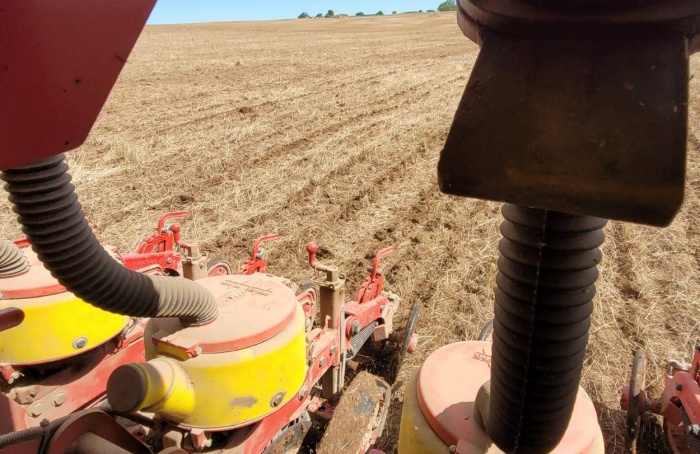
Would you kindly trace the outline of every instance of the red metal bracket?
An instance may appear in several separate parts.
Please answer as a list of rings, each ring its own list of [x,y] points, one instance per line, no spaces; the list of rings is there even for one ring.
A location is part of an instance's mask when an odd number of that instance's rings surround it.
[[[260,245],[266,242],[275,240],[280,238],[279,234],[269,234],[271,235],[262,236],[255,240],[252,251],[251,258],[244,263],[239,269],[238,274],[252,274],[258,272],[265,273],[266,269],[267,261],[264,259],[262,250],[260,249]]]
[[[163,215],[158,222],[156,232],[146,239],[138,248],[137,253],[141,254],[146,253],[156,253],[160,252],[173,251],[175,247],[180,245],[180,236],[181,226],[175,222],[166,228],[166,222],[171,219],[180,218],[184,218],[188,216],[188,212],[184,211],[178,212],[170,212]]]
[[[356,301],[361,304],[372,300],[381,295],[383,289],[384,279],[383,275],[379,272],[379,265],[382,258],[393,252],[394,248],[392,246],[378,251],[374,259],[370,275],[364,281],[355,298]]]

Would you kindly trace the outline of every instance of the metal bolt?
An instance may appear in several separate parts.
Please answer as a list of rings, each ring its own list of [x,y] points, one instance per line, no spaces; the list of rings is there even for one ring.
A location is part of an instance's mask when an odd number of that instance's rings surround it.
[[[270,404],[272,407],[276,407],[280,405],[282,402],[286,393],[282,391],[275,394],[272,399],[271,398]]]
[[[337,350],[338,349],[334,346],[333,345],[330,349],[330,355],[335,355],[335,354]]]
[[[28,412],[31,417],[36,417],[40,416],[43,412],[44,408],[43,402],[39,401],[35,403],[29,408]]]
[[[32,386],[29,390],[29,394],[31,397],[35,397],[38,393],[38,387],[36,386]]]
[[[52,404],[56,407],[60,406],[66,401],[67,395],[65,392],[61,391],[56,394],[52,400]]]
[[[196,347],[193,353],[195,357],[201,355],[203,351],[201,347]]]
[[[352,322],[351,328],[351,332],[353,336],[359,333],[361,326],[359,321],[356,320]]]
[[[298,396],[299,400],[303,400],[306,396],[308,393],[308,388],[305,386],[303,386],[300,391]]]
[[[449,448],[449,452],[452,453],[456,453],[457,447],[454,445],[450,445]]]
[[[319,366],[322,367],[324,366],[326,362],[326,358],[324,357],[322,357],[319,362]]]
[[[77,349],[81,349],[85,347],[87,345],[88,341],[87,337],[82,336],[75,339],[72,344],[73,348]]]
[[[170,264],[173,263],[173,259],[170,257],[166,259],[166,263]]]
[[[680,392],[681,391],[683,390],[683,385],[679,383],[677,383],[675,389]]]

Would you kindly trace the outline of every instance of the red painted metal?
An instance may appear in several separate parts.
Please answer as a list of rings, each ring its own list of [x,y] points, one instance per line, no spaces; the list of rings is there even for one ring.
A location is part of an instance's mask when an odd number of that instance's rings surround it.
[[[379,271],[380,260],[391,253],[394,249],[392,246],[379,251],[375,256],[372,269],[370,275],[366,278],[357,294],[355,299],[359,304],[373,299],[382,294],[384,281],[384,277]]]
[[[0,5],[0,100],[0,123],[3,133],[3,150],[0,154],[0,170],[25,165],[56,154],[74,149],[83,143],[139,36],[154,5],[156,0],[60,0],[3,0]]]
[[[430,355],[420,370],[417,386],[418,401],[424,416],[437,435],[448,445],[458,446],[457,453],[465,453],[473,452],[474,446],[469,442],[477,437],[485,440],[486,435],[477,424],[473,417],[474,403],[478,391],[482,384],[489,380],[491,365],[491,343],[483,341],[473,341],[455,343],[442,347]],[[596,412],[591,400],[580,390],[568,429],[559,445],[553,450],[551,454],[573,454],[589,452],[599,431]]]
[[[198,351],[211,353],[248,346],[271,337],[290,322],[298,306],[302,306],[307,320],[312,321],[316,311],[317,294],[313,288],[293,296],[282,280],[256,273],[249,275],[237,275],[209,278],[199,281],[213,292],[221,312],[232,311],[237,316],[219,317],[230,321],[225,327],[217,327],[215,322],[209,325],[183,329],[169,338],[154,337],[154,342],[167,342],[195,355]],[[311,323],[307,324],[308,349],[307,354],[308,369],[304,383],[295,396],[282,407],[256,421],[249,422],[243,426],[220,428],[215,432],[231,431],[227,444],[219,451],[240,454],[258,454],[267,448],[276,435],[283,429],[300,418],[304,411],[314,412],[325,417],[332,417],[333,408],[328,401],[319,397],[313,390],[327,373],[333,373],[333,366],[341,365],[341,357],[349,347],[350,337],[329,326],[343,326],[340,320],[330,320],[330,315],[321,326],[313,328]],[[380,295],[362,303],[353,300],[345,304],[350,309],[346,319],[362,321],[363,327],[393,315],[393,304],[386,298]],[[270,298],[276,306],[266,319],[246,320],[246,305],[258,303],[261,298]],[[178,428],[191,434],[203,448],[215,433],[203,430],[193,434],[188,428]],[[106,376],[98,376],[92,381],[97,384],[105,382]],[[138,358],[133,357],[127,361],[142,361],[142,352],[138,351]],[[117,365],[101,360],[111,371]],[[50,390],[52,396],[66,387]],[[317,263],[315,269],[328,269]],[[38,393],[44,396],[49,394],[42,389]],[[232,327],[230,320],[236,320]]]
[[[359,322],[360,327],[363,328],[375,321],[381,320],[384,316],[383,312],[390,304],[386,297],[381,295],[371,300],[361,303],[354,301],[349,302],[345,304],[346,322],[346,336],[352,337],[352,326],[355,321]]]
[[[149,253],[171,251],[180,244],[180,236],[181,226],[175,222],[166,228],[166,222],[171,219],[184,218],[188,217],[188,212],[184,211],[170,212],[163,215],[158,221],[156,231],[143,242],[136,251],[141,254]]]
[[[308,255],[308,262],[311,268],[317,271],[329,272],[331,268],[322,264],[318,263],[316,255],[319,249],[318,245],[314,242],[309,242],[306,247]]]
[[[140,270],[153,264],[157,264],[167,271],[167,274],[172,274],[180,276],[183,274],[182,263],[182,255],[175,249],[180,248],[186,248],[191,251],[193,247],[185,243],[181,239],[181,226],[177,223],[166,225],[167,221],[173,219],[186,218],[189,212],[183,211],[165,213],[160,219],[157,224],[156,231],[143,241],[135,254],[121,254],[121,258],[127,267],[134,270]]]
[[[267,262],[264,258],[261,250],[260,249],[260,245],[266,242],[275,240],[280,238],[279,234],[272,234],[260,237],[255,240],[252,251],[251,258],[244,263],[239,270],[237,274],[242,274],[249,275],[255,273],[265,273]]]
[[[168,220],[186,217],[188,213],[182,211],[166,213],[160,218],[155,232],[146,239],[138,248],[136,253],[117,254],[115,247],[105,245],[105,249],[128,268],[135,271],[152,273],[161,271],[153,266],[159,266],[166,274],[182,276],[183,272],[182,264],[183,256],[175,249],[186,247],[190,252],[197,247],[183,242],[180,237],[181,226],[176,223],[166,226]],[[26,239],[19,239],[14,242],[24,253],[31,267],[28,272],[10,279],[0,280],[0,291],[6,299],[15,299],[32,298],[56,294],[66,291],[65,287],[59,284],[44,267]],[[221,269],[219,274],[225,274],[226,269]]]
[[[53,420],[78,410],[89,407],[102,401],[105,396],[105,385],[112,371],[119,365],[134,362],[144,362],[142,337],[145,321],[133,327],[125,336],[111,341],[99,348],[85,354],[85,361],[67,366],[60,371],[39,382],[28,384],[26,388],[16,387],[5,393],[0,393],[0,408],[3,416],[0,420],[0,433],[6,433],[31,427],[38,427],[43,419]],[[41,412],[37,414],[36,408],[41,408]]]
[[[316,294],[315,290],[309,289],[297,295],[297,300],[302,307],[304,311],[307,329],[308,329],[312,326],[316,311]]]
[[[675,428],[683,424],[681,413],[681,407],[685,410],[692,424],[700,424],[700,347],[696,347],[692,361],[687,371],[683,370],[677,371],[670,370],[665,377],[665,384],[662,397],[654,399],[649,399],[645,390],[643,396],[646,404],[640,413],[649,412],[662,416],[671,430],[668,432],[669,437],[678,437]],[[620,405],[623,411],[629,410],[629,387],[624,387],[621,394]],[[674,439],[669,438],[669,442],[675,443]],[[679,436],[686,436],[683,431]]]

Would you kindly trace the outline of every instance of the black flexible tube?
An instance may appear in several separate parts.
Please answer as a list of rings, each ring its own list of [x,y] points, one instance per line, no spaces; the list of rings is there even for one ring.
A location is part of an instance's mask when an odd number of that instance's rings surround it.
[[[500,256],[497,280],[489,411],[485,429],[499,448],[508,453],[548,453],[559,443],[568,426],[577,394],[587,341],[598,265],[603,256],[598,248],[603,242],[605,220],[506,204],[502,210],[505,220],[501,226],[502,239],[499,245]]]
[[[0,174],[24,232],[43,264],[60,283],[83,300],[107,311],[137,317],[180,317],[185,324],[204,324],[217,317],[217,308],[213,295],[203,287],[191,280],[139,274],[123,267],[110,256],[99,243],[86,220],[74,189],[64,156],[60,154],[28,167],[9,169]]]
[[[46,422],[46,426],[34,427],[18,431],[0,435],[0,449],[25,442],[38,439],[44,436],[49,436],[59,428],[63,423],[69,419],[71,415],[67,415],[60,418]]]
[[[11,277],[21,274],[28,270],[30,266],[22,251],[13,243],[4,239],[0,239],[0,278]]]

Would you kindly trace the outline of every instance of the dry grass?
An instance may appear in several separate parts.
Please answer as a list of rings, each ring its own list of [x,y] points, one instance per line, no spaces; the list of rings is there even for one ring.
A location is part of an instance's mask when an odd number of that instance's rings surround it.
[[[244,260],[253,237],[278,231],[284,238],[269,246],[270,270],[302,282],[311,276],[304,263],[304,244],[313,239],[325,248],[324,260],[343,268],[355,289],[373,252],[390,244],[397,248],[386,262],[391,288],[408,302],[420,299],[426,304],[418,328],[422,335],[422,346],[400,373],[402,383],[431,351],[446,343],[475,337],[492,314],[492,293],[500,217],[498,204],[442,196],[436,186],[436,161],[478,49],[459,33],[453,14],[425,15],[370,18],[147,27],[87,143],[69,157],[82,202],[102,240],[131,251],[153,227],[161,212],[188,209],[192,218],[185,223],[185,238],[199,241],[208,249],[234,260]],[[686,204],[673,225],[664,230],[610,222],[583,384],[597,404],[609,452],[620,452],[623,434],[617,394],[627,379],[633,349],[644,346],[651,361],[648,380],[655,394],[661,389],[663,365],[668,357],[687,358],[698,339],[700,314],[698,268],[700,253],[700,129],[700,82],[692,80],[691,133]],[[5,238],[21,235],[6,203],[0,203],[0,230]],[[389,418],[390,446],[397,434],[401,392]],[[404,322],[410,303],[402,306],[398,325]]]

